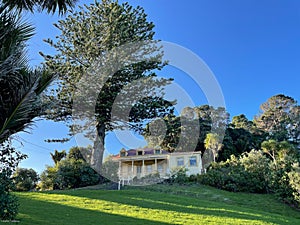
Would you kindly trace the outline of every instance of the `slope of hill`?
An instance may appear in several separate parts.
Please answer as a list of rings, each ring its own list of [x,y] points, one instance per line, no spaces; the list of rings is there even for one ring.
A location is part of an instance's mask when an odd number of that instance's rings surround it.
[[[18,217],[19,223],[21,225],[89,225],[99,224],[103,225],[128,224],[154,225],[171,224],[189,224],[193,225],[198,224],[300,224],[300,215],[299,211],[293,209],[277,201],[273,195],[264,195],[240,193],[231,193],[204,186],[153,185],[153,186],[128,188],[120,191],[94,190],[76,190],[44,192],[16,193],[20,200],[20,213]]]

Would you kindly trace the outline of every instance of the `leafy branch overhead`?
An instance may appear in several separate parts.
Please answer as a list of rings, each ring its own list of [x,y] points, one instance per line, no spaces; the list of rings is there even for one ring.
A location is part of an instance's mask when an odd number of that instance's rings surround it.
[[[78,1],[79,0],[54,0],[56,1],[50,0],[2,0],[3,6],[6,8],[13,9],[17,9],[18,11],[22,11],[27,10],[31,12],[34,12],[36,8],[38,11],[42,11],[46,10],[48,14],[49,13],[53,13],[57,11],[58,11],[59,14],[64,14],[67,12],[68,8],[73,8]]]
[[[33,35],[34,29],[30,24],[22,21],[18,14],[4,10],[0,11],[0,88],[1,92],[0,99],[0,143],[4,142],[11,135],[23,130],[28,127],[34,118],[40,115],[45,108],[45,104],[41,101],[42,93],[51,82],[54,78],[52,75],[41,69],[31,70],[28,65],[28,61],[25,50],[27,40]]]

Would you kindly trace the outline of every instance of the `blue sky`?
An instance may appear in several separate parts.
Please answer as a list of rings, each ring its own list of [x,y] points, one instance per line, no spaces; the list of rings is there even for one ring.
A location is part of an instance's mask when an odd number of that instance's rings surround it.
[[[230,0],[226,1],[220,0],[197,0],[183,1],[175,0],[171,1],[167,0],[154,1],[140,0],[128,1],[133,5],[141,5],[155,25],[156,38],[178,44],[190,50],[199,56],[212,70],[222,89],[226,104],[227,111],[233,116],[244,113],[250,119],[259,112],[259,105],[275,94],[283,93],[292,97],[299,101],[300,97],[299,87],[300,79],[300,2],[296,0]],[[56,149],[61,150],[77,144],[73,141],[64,145],[58,144],[49,144],[42,141],[45,139],[64,136],[68,130],[62,125],[55,125],[51,122],[46,122],[37,122],[31,134],[23,134],[19,135],[23,145],[15,143],[19,150],[28,154],[30,158],[22,162],[21,167],[31,167],[39,171],[43,170],[45,164],[51,164],[50,153]],[[39,51],[50,54],[54,51],[41,40],[49,37],[53,38],[59,33],[52,24],[58,20],[57,16],[53,16],[41,14],[27,14],[27,18],[36,26],[36,34],[29,44],[29,53],[32,65],[38,64],[43,59],[38,55]],[[206,103],[202,91],[197,90],[187,78],[174,68],[170,68],[164,71],[168,77],[174,77],[176,82],[180,84],[198,104]],[[106,148],[111,152],[117,152],[122,145],[112,135],[108,135]],[[94,1],[80,1],[78,5],[88,4]]]

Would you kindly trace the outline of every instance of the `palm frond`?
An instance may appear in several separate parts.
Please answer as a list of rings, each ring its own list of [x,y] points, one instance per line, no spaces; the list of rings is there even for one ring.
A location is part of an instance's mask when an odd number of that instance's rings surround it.
[[[11,10],[14,9],[18,10],[19,12],[25,10],[32,12],[33,12],[35,8],[36,8],[42,11],[45,10],[49,13],[55,13],[57,9],[60,15],[67,13],[68,8],[73,8],[74,6],[78,1],[79,0],[2,0],[2,1],[4,8],[7,8]]]
[[[34,111],[35,107],[34,106],[37,100],[37,96],[35,92],[38,84],[38,79],[32,75],[27,77],[28,80],[19,86],[18,90],[13,90],[14,94],[10,98],[4,101],[5,105],[3,105],[6,110],[5,117],[7,118],[2,118],[2,122],[5,122],[1,125],[0,132],[0,142],[4,141],[7,137],[7,135],[11,135],[15,133],[25,129],[30,123],[32,118],[36,112]]]
[[[39,116],[44,107],[40,96],[54,78],[53,76],[42,69],[38,69],[34,71],[29,70],[27,56],[25,50],[25,41],[32,36],[33,30],[30,24],[22,21],[19,14],[11,13],[4,10],[0,14],[0,144],[4,141],[11,135],[28,128],[35,117]]]
[[[78,1],[79,0],[54,0],[56,1],[50,0],[46,0],[42,1],[42,0],[40,2],[41,9],[43,10],[47,10],[47,13],[55,13],[58,8],[58,13],[61,15],[66,13],[68,9],[69,8],[73,8]]]

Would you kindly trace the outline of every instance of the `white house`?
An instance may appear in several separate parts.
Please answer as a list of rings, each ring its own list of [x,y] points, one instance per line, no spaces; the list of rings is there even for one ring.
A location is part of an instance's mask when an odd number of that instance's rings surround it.
[[[192,175],[200,174],[202,170],[201,152],[177,152],[171,153],[164,150],[145,148],[140,149],[132,149],[128,150],[122,149],[118,155],[114,157],[114,160],[118,161],[119,165],[119,171],[118,173],[120,182],[124,184],[125,183],[129,183],[135,178],[139,179],[148,175],[155,174],[159,174],[159,178],[168,178],[171,174],[173,172],[180,168],[187,168],[187,175]]]

